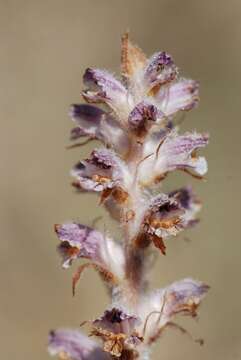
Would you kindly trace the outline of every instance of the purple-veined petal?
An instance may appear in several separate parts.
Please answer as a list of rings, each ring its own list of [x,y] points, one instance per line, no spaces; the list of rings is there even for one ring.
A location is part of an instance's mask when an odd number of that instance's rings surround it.
[[[139,171],[140,181],[145,184],[153,181],[156,182],[163,178],[168,172],[176,170],[182,170],[196,174],[199,176],[203,176],[207,171],[207,163],[204,157],[197,156],[196,151],[201,148],[206,146],[208,143],[208,134],[188,133],[179,136],[174,129],[168,134],[164,135],[158,143],[157,138],[152,138],[145,144],[146,148],[144,152],[145,156],[150,154],[149,158],[141,163]]]
[[[161,87],[159,91],[155,97],[154,102],[159,109],[161,109],[166,116],[170,116],[174,115],[177,111],[187,111],[192,109],[197,106],[199,99],[199,85],[197,81],[186,79],[182,79],[165,87]]]
[[[95,262],[102,263],[102,253],[101,249],[105,246],[104,243],[104,238],[101,232],[86,226],[76,223],[67,223],[55,226],[55,230],[59,239],[61,243],[58,248],[59,251],[63,259],[63,267],[68,268],[75,259],[81,258],[85,258],[93,260]]]
[[[157,162],[156,167],[157,168],[161,169],[162,174],[163,173],[177,169],[191,169],[201,176],[205,174],[207,170],[206,162],[203,162],[203,158],[197,157],[194,152],[199,149],[206,146],[208,143],[208,135],[206,134],[188,133],[183,135],[170,134],[164,142],[160,149]]]
[[[149,208],[146,215],[146,224],[148,222],[150,226],[148,230],[149,232],[161,237],[165,238],[171,235],[176,235],[179,231],[192,226],[197,222],[196,215],[201,208],[201,204],[190,186],[187,186],[171,192],[168,194],[160,194],[153,198],[150,202]],[[155,225],[152,228],[152,223]]]
[[[128,106],[127,90],[121,82],[114,78],[114,76],[108,72],[103,70],[95,69],[88,68],[85,73],[83,79],[84,83],[88,88],[82,93],[86,101],[96,103],[105,103],[115,111],[119,115],[125,114],[129,110]]]
[[[86,104],[73,104],[70,109],[70,115],[77,126],[71,130],[71,140],[75,140],[81,137],[86,136],[94,139],[98,139],[108,146],[112,147],[120,153],[125,153],[128,149],[129,145],[127,136],[123,130],[120,125],[111,115],[99,108],[92,105]]]
[[[182,221],[182,217],[185,211],[180,204],[175,198],[176,197],[171,197],[165,194],[160,194],[151,200],[150,205],[145,217],[145,221],[146,227],[148,223],[147,232],[157,236],[163,239],[173,235],[177,235],[180,230],[180,225]]]
[[[124,265],[124,256],[122,247],[107,236],[104,236],[101,232],[84,225],[76,223],[66,223],[61,225],[56,225],[55,229],[58,237],[61,242],[58,249],[63,259],[63,267],[67,268],[71,265],[73,261],[79,258],[85,258],[91,260],[91,262],[98,265],[107,270],[118,278],[123,277]]]
[[[98,133],[100,125],[101,119],[107,114],[103,110],[97,107],[87,104],[72,104],[70,110],[70,115],[72,119],[73,119],[77,126],[71,132],[71,140],[75,140],[80,137],[85,136],[89,136],[95,138],[99,138],[100,135]]]
[[[177,74],[177,69],[175,65],[171,56],[165,52],[158,52],[153,55],[149,60],[144,73],[144,78],[147,83],[148,84],[150,89],[154,88],[158,85],[160,86],[168,83],[172,81],[176,78]]]
[[[209,289],[209,286],[202,282],[194,280],[190,278],[188,278],[175,282],[168,287],[156,290],[145,297],[142,302],[139,309],[139,313],[142,314],[142,320],[147,318],[149,316],[146,328],[145,340],[147,343],[150,339],[157,338],[160,333],[160,330],[164,329],[169,323],[173,321],[174,316],[179,313],[194,316],[196,316],[198,307]]]
[[[78,330],[61,329],[51,331],[49,335],[48,348],[49,353],[53,356],[57,355],[60,359],[83,360],[110,360],[109,355],[102,350],[99,345],[88,337],[81,334]]]
[[[84,190],[89,191],[103,191],[104,189],[113,188],[114,186],[122,183],[124,178],[124,174],[127,170],[123,162],[116,155],[113,151],[103,148],[101,149],[97,149],[93,151],[90,158],[80,162],[74,167],[72,171],[72,175],[76,178],[78,186]]]
[[[187,186],[171,192],[169,195],[170,196],[175,198],[177,202],[179,202],[183,209],[185,209],[180,226],[182,226],[182,228],[188,228],[193,226],[197,224],[199,220],[196,218],[196,214],[200,211],[201,207],[201,203],[200,201],[194,193],[191,186]]]
[[[148,204],[143,207],[141,225],[139,228],[139,233],[136,239],[136,245],[139,247],[145,247],[149,246],[151,242],[164,254],[166,254],[166,247],[164,241],[171,236],[176,236],[180,231],[193,226],[199,221],[195,218],[198,211],[199,211],[201,206],[200,202],[194,194],[191,187],[185,187],[166,194],[162,193],[150,199]]]
[[[164,290],[165,295],[163,300],[167,302],[164,306],[164,312],[165,316],[170,318],[178,313],[186,313],[195,316],[197,308],[200,305],[201,301],[204,297],[209,289],[209,286],[202,282],[194,280],[190,278],[188,278],[175,282]]]
[[[130,336],[137,325],[138,326],[140,323],[140,319],[135,316],[127,314],[122,310],[117,308],[113,308],[105,311],[103,315],[99,318],[93,321],[93,326],[98,327],[102,329],[107,330],[115,334],[119,334],[122,333],[128,335],[126,336]]]

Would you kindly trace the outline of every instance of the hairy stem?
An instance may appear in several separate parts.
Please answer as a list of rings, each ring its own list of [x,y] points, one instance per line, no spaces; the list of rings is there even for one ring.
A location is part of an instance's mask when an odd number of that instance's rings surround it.
[[[137,305],[139,297],[140,292],[142,292],[144,287],[144,266],[145,268],[144,255],[145,249],[138,246],[138,244],[136,241],[136,235],[134,227],[135,217],[139,206],[138,201],[140,194],[141,190],[138,184],[137,179],[138,165],[141,160],[142,156],[142,144],[140,141],[134,140],[131,145],[130,151],[126,160],[129,168],[132,175],[132,184],[131,188],[129,192],[129,198],[128,211],[132,211],[133,217],[130,221],[126,221],[124,228],[125,228],[125,250],[126,266],[125,271],[126,283],[126,287],[125,292],[131,306]]]

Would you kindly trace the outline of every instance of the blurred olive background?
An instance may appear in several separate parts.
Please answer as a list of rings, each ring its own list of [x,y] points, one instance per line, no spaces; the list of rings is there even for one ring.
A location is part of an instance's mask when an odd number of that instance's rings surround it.
[[[240,147],[241,126],[240,122],[241,4],[240,0],[201,0],[71,0],[27,1],[0,0],[0,80],[1,141],[0,220],[1,224],[0,263],[1,294],[0,298],[1,358],[7,360],[47,360],[46,344],[48,330],[59,326],[78,327],[81,321],[99,315],[109,302],[97,275],[90,270],[81,280],[75,299],[71,295],[71,276],[73,269],[62,271],[56,251],[57,242],[52,224],[74,219],[89,225],[94,217],[104,214],[95,196],[76,194],[70,186],[69,170],[74,163],[86,156],[92,146],[66,151],[71,123],[67,115],[69,104],[80,101],[81,76],[87,66],[105,67],[118,74],[120,55],[120,35],[128,28],[133,38],[149,55],[158,50],[165,50],[172,54],[183,75],[199,80],[201,85],[201,103],[199,109],[187,114],[183,129],[209,130],[212,140],[205,154],[210,162],[207,182],[201,182],[179,174],[171,175],[165,183],[165,189],[192,182],[204,203],[200,224],[196,229],[169,241],[167,257],[160,256],[153,271],[152,287],[162,287],[175,280],[188,276],[203,280],[211,285],[211,291],[202,305],[198,321],[179,317],[178,322],[190,330],[195,337],[204,337],[206,343],[202,348],[184,335],[171,330],[164,335],[154,350],[153,359],[180,360],[184,359],[213,360],[241,359],[241,297],[240,278],[241,274],[240,207]],[[113,227],[105,215],[98,228]]]

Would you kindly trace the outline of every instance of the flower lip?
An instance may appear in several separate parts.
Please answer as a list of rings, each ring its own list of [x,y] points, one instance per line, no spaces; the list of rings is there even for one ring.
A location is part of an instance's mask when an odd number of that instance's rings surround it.
[[[191,186],[187,186],[180,189],[173,191],[170,194],[169,192],[169,196],[174,196],[180,203],[182,207],[186,209],[190,209],[193,203],[200,204],[200,202],[196,197],[193,192]]]
[[[135,316],[129,315],[120,309],[116,308],[111,308],[113,309],[107,310],[105,311],[103,315],[99,318],[93,321],[93,325],[100,328],[110,331],[116,334],[123,333],[129,336],[131,335],[136,326],[140,325],[140,319]]]
[[[207,163],[205,158],[197,155],[197,151],[201,148],[207,146],[209,137],[208,134],[189,133],[185,133],[182,135],[178,135],[176,128],[168,132],[161,141],[158,141],[158,137],[151,137],[147,139],[145,154],[149,154],[152,153],[157,155],[148,158],[147,160],[140,165],[140,181],[147,184],[156,183],[168,173],[175,170],[181,170],[193,174],[193,176],[202,177],[207,171]]]
[[[49,342],[48,348],[50,355],[54,356],[57,355],[61,357],[62,355],[64,359],[81,360],[109,360],[109,356],[99,347],[99,345],[88,337],[75,330],[61,329],[50,331],[49,335],[48,344]]]
[[[187,315],[194,317],[197,315],[197,310],[210,287],[204,283],[190,278],[186,278],[179,281],[177,281],[166,287],[152,292],[147,295],[144,301],[142,310],[145,314],[158,313],[154,316],[150,317],[145,337],[145,341],[156,341],[159,337],[160,332],[167,327],[173,322],[173,318],[178,314]],[[161,315],[158,314],[161,308]]]
[[[188,79],[181,79],[172,83],[167,87],[161,87],[159,91],[155,95],[153,100],[157,107],[161,109],[165,114],[167,116],[173,116],[179,111],[188,111],[194,108],[198,105],[199,99],[199,82]]]
[[[94,138],[101,139],[100,129],[101,121],[106,114],[103,110],[92,105],[86,104],[73,104],[70,108],[69,115],[78,126],[71,130],[70,139],[75,140],[81,137],[88,136]]]
[[[90,259],[96,262],[101,262],[101,252],[100,250],[103,245],[104,241],[103,235],[98,231],[86,226],[76,223],[67,223],[60,225],[55,225],[55,230],[59,239],[61,242],[58,249],[63,259],[63,267],[68,268],[75,259],[80,258],[85,258]]]
[[[88,104],[73,104],[70,108],[70,116],[77,126],[72,129],[70,136],[70,140],[75,140],[79,138],[85,136],[90,138],[88,139],[96,139],[100,141],[105,144],[105,145],[114,149],[120,154],[125,153],[128,149],[129,144],[129,140],[127,135],[123,129],[119,121],[109,112],[101,109],[95,106]]]
[[[165,195],[163,193],[156,198],[151,207],[152,211],[158,212],[157,211],[163,215],[165,215],[169,213],[170,211],[177,210],[181,207],[178,206],[178,203],[167,196],[163,196]]]
[[[167,303],[165,307],[165,312],[167,316],[171,316],[177,313],[183,312],[191,315],[192,316],[196,316],[196,312],[197,308],[206,294],[210,287],[205,283],[188,278],[175,282],[170,286],[166,288],[167,294]]]
[[[117,91],[121,91],[119,92],[125,91],[125,87],[116,79],[109,73],[106,71],[96,69],[88,68],[87,68],[83,77],[83,80],[86,85],[95,85],[99,86],[103,88],[103,92],[107,95],[107,91],[108,92],[112,90]],[[106,88],[106,93],[105,91]]]
[[[158,52],[151,57],[147,66],[144,73],[144,77],[150,85],[154,86],[157,85],[162,85],[167,83],[175,79],[177,75],[177,69],[175,65],[171,56],[165,52]]]
[[[197,199],[190,186],[176,190],[167,194],[162,193],[151,199],[148,207],[143,216],[142,227],[136,239],[136,246],[141,247],[145,247],[149,246],[151,242],[165,255],[166,253],[166,247],[164,243],[165,239],[171,236],[175,236],[182,230],[192,227],[198,223],[196,216],[201,207],[200,201]]]
[[[142,136],[146,135],[151,126],[155,123],[158,118],[159,117],[163,117],[163,115],[156,107],[156,106],[147,101],[143,101],[135,106],[135,107],[130,113],[128,119],[129,126],[132,131],[138,136],[142,137]]]
[[[124,359],[133,359],[133,356],[136,352],[136,348],[143,342],[143,338],[139,335],[135,329],[136,326],[140,324],[140,319],[135,316],[128,315],[121,310],[117,308],[113,308],[104,312],[103,316],[97,319],[92,322],[93,328],[90,334],[101,338],[104,343],[103,347],[105,351],[109,353],[115,357],[120,357]],[[128,358],[125,354],[129,354]]]
[[[99,119],[105,112],[101,109],[97,107],[87,104],[72,104],[70,108],[70,113],[69,111],[70,116],[76,120],[77,121],[81,118],[84,120],[88,121],[99,120]]]
[[[97,191],[97,192],[113,188],[114,186],[123,185],[124,187],[124,174],[127,170],[126,167],[122,161],[113,151],[104,148],[100,148],[92,151],[90,158],[80,162],[74,167],[72,171],[72,175],[77,179],[77,185],[81,188],[88,191]]]
[[[83,79],[84,83],[88,88],[82,93],[84,98],[87,102],[94,103],[105,103],[115,111],[120,113],[126,105],[127,99],[127,91],[123,84],[118,80],[114,76],[108,72],[103,70],[88,68],[85,73]]]
[[[95,165],[100,168],[105,169],[109,169],[114,166],[115,162],[114,164],[113,158],[109,155],[111,154],[102,151],[102,152],[95,150],[93,150],[91,154],[91,158],[85,161],[89,163]]]
[[[89,135],[85,130],[79,127],[74,127],[76,128],[71,129],[70,138],[70,140],[76,140],[80,138],[80,137],[84,137]]]

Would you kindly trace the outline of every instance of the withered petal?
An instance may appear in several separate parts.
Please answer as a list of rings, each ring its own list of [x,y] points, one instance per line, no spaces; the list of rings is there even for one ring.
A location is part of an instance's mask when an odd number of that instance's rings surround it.
[[[113,308],[105,311],[103,315],[99,318],[93,321],[93,325],[102,329],[108,330],[109,331],[115,334],[125,334],[128,336],[130,336],[137,325],[138,326],[140,323],[140,319],[134,315],[130,315],[126,313],[122,310],[117,308]]]

